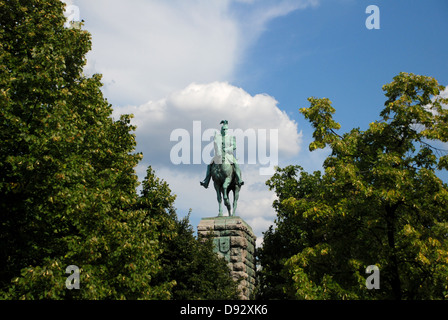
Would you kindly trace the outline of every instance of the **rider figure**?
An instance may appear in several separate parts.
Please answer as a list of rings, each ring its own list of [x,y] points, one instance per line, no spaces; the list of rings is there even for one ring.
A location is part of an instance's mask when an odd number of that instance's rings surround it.
[[[222,124],[221,133],[216,132],[214,138],[214,147],[215,153],[214,157],[209,165],[207,166],[206,177],[200,184],[206,188],[208,188],[211,176],[211,166],[213,163],[217,164],[228,163],[233,164],[237,178],[237,184],[241,187],[244,183],[241,177],[241,172],[239,166],[235,157],[234,156],[234,150],[236,150],[236,144],[235,137],[227,134],[228,126],[228,120],[224,120],[219,124]]]

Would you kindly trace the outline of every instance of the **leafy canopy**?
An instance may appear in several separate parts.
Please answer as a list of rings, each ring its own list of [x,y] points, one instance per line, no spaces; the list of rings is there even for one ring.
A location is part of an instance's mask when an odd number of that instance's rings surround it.
[[[208,283],[215,269],[223,263],[209,250],[200,246],[199,240],[190,237],[187,242],[195,249],[185,261],[194,261],[198,267],[184,270],[190,274],[166,274],[165,270],[175,270],[176,257],[168,252],[179,252],[181,245],[180,235],[185,231],[185,224],[179,225],[173,205],[175,197],[166,183],[157,178],[150,167],[143,183],[143,194],[138,196],[136,190],[138,183],[134,169],[143,155],[135,153],[135,127],[130,124],[131,115],[123,115],[117,120],[111,119],[112,107],[101,93],[101,75],[86,76],[81,72],[86,62],[85,56],[91,47],[91,35],[80,28],[65,28],[64,4],[57,0],[0,0],[0,297],[7,299],[163,299],[185,297],[173,290],[174,286],[190,285],[192,276],[204,287],[201,281]],[[212,289],[195,291],[197,297],[205,298],[217,295],[220,290],[231,297],[233,285],[224,274]],[[69,290],[65,287],[66,269],[70,264],[80,267],[80,290]],[[210,264],[199,271],[198,261],[210,254]]]
[[[331,148],[331,153],[323,163],[324,172],[305,173],[300,166],[290,166],[279,170],[267,183],[279,198],[273,203],[278,215],[276,229],[272,228],[266,232],[260,258],[264,268],[260,276],[262,296],[308,299],[448,299],[448,186],[437,175],[437,171],[448,169],[448,100],[439,94],[446,88],[430,77],[401,73],[391,83],[382,87],[387,99],[380,120],[372,122],[365,131],[355,128],[341,136],[336,132],[341,126],[331,118],[335,111],[329,99],[309,98],[310,107],[299,110],[314,127],[314,141],[309,145],[310,150],[327,147]],[[376,265],[380,268],[381,290],[367,290],[365,283],[367,276],[365,270],[368,265]],[[279,248],[281,256],[274,260],[275,248]]]

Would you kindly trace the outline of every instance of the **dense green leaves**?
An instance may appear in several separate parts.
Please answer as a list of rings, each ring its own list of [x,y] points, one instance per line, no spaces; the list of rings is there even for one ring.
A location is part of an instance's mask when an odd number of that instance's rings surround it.
[[[174,207],[175,196],[171,195],[171,191],[167,183],[156,176],[152,168],[148,168],[146,177],[143,182],[143,189],[135,207],[150,213],[157,223],[153,225],[158,232],[161,252],[158,260],[161,268],[153,280],[156,285],[171,282],[175,284],[170,291],[172,299],[183,300],[230,299],[238,299],[237,283],[230,277],[230,271],[225,260],[220,258],[213,250],[213,242],[200,240],[195,237],[192,227],[189,222],[189,216],[178,220]]]
[[[185,282],[188,286],[193,281],[187,277],[193,275],[201,286],[217,274],[211,272],[223,263],[214,254],[190,234],[187,242],[194,250],[188,258],[197,264],[196,268],[187,268],[188,275],[167,273],[164,269],[173,270],[176,257],[168,252],[180,252],[180,232],[185,232],[186,224],[178,222],[173,205],[174,198],[167,184],[157,178],[150,167],[143,183],[143,194],[138,196],[136,190],[138,183],[134,169],[142,156],[134,151],[136,143],[129,115],[124,115],[116,120],[111,117],[112,107],[101,93],[101,75],[86,76],[82,73],[86,54],[91,48],[90,34],[79,28],[65,28],[64,4],[57,0],[0,0],[0,280],[0,297],[8,299],[167,299],[179,296],[172,288]],[[229,297],[234,284],[228,282],[230,276],[225,274],[209,291],[202,289],[193,297],[202,298],[215,297],[223,289]],[[80,268],[80,289],[67,290],[65,268],[73,264]],[[207,274],[197,270],[207,256],[211,262]]]
[[[161,261],[163,268],[162,272],[158,275],[157,280],[164,282],[172,278],[177,284],[172,290],[172,299],[181,300],[201,300],[210,299],[214,300],[229,299],[238,299],[238,295],[237,282],[233,280],[230,275],[230,271],[225,260],[219,257],[214,251],[214,246],[213,241],[209,239],[202,241],[194,237],[192,226],[189,224],[188,216],[176,222],[176,234],[172,241],[166,242],[163,253],[161,255]]]
[[[128,115],[116,121],[111,118],[112,108],[102,96],[100,76],[84,77],[82,71],[86,54],[90,48],[90,36],[86,31],[64,28],[63,4],[58,1],[2,1],[0,17],[1,33],[1,122],[0,189],[2,221],[1,229],[2,263],[1,285],[6,290],[12,279],[7,296],[14,298],[98,298],[169,297],[165,287],[150,288],[150,277],[160,268],[156,259],[158,255],[157,238],[150,219],[146,224],[136,223],[144,220],[145,212],[129,209],[136,197],[137,178],[133,170],[142,155],[134,154],[135,141]],[[80,266],[84,291],[68,291],[65,287],[65,267],[72,264]]]
[[[448,299],[448,187],[436,174],[437,170],[446,169],[448,130],[447,126],[448,100],[439,96],[443,88],[434,78],[401,73],[389,84],[383,87],[387,99],[381,120],[373,122],[365,132],[356,128],[341,136],[333,131],[340,126],[332,120],[333,109],[329,100],[310,98],[311,106],[300,110],[313,125],[315,141],[310,144],[310,150],[329,146],[332,152],[324,162],[324,173],[316,172],[311,176],[296,165],[280,169],[267,183],[279,196],[273,204],[278,214],[276,230],[272,228],[266,233],[260,257],[264,269],[259,276],[267,297],[284,296],[305,299],[381,299],[385,298],[406,299]],[[381,276],[381,290],[368,290],[365,285],[367,265],[378,265]],[[276,262],[273,258],[275,246],[282,248]],[[268,289],[273,287],[282,289],[269,293]]]

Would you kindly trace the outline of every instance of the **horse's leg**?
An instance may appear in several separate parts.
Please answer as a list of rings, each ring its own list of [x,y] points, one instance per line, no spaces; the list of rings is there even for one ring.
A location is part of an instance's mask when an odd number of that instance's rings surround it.
[[[217,198],[219,206],[219,215],[217,216],[221,216],[223,215],[222,210],[222,201],[221,192],[220,188],[216,182],[214,182],[214,185],[217,196]]]
[[[233,206],[233,216],[235,216],[237,207],[237,203],[239,196],[239,188],[237,187],[235,187],[235,189],[233,193],[234,197]]]
[[[228,207],[229,211],[229,216],[230,216],[234,215],[232,213],[232,207],[230,205],[230,192],[231,190],[228,186],[227,192],[227,196],[229,203],[229,209]]]
[[[224,203],[226,206],[227,207],[229,216],[231,216],[231,209],[230,202],[228,196],[228,188],[230,184],[231,180],[230,176],[225,179],[222,189],[223,188]]]

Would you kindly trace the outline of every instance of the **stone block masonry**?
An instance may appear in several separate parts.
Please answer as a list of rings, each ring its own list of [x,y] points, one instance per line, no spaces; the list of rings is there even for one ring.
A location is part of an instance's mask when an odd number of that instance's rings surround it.
[[[235,280],[242,279],[239,286],[242,300],[248,300],[253,292],[255,287],[255,273],[256,269],[255,262],[255,242],[256,238],[250,226],[241,218],[237,216],[229,217],[221,217],[203,218],[198,225],[198,237],[204,237],[208,235],[212,235],[216,253],[227,261],[232,276]]]

